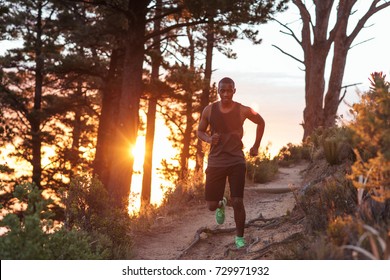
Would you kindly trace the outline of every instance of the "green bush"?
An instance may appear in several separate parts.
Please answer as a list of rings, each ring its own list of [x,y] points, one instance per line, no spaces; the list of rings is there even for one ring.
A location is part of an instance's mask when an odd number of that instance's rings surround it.
[[[107,191],[99,180],[85,176],[80,176],[72,179],[68,191],[64,192],[62,200],[65,205],[65,227],[69,230],[75,229],[87,232],[90,236],[94,236],[101,241],[103,240],[104,245],[107,250],[109,259],[128,259],[132,257],[132,253],[131,224],[131,219],[126,209],[121,209],[114,207]]]
[[[309,145],[305,144],[299,145],[295,145],[289,142],[286,146],[282,147],[277,156],[278,157],[276,157],[280,166],[289,166],[290,164],[294,164],[299,162],[302,160],[311,160],[310,149]]]
[[[252,182],[257,183],[265,183],[273,180],[278,172],[278,164],[276,159],[270,160],[270,154],[268,153],[268,149],[264,150],[256,157],[250,157],[248,154],[246,158],[247,166],[247,178],[251,180]]]
[[[52,220],[50,219],[53,215],[50,210],[51,200],[43,198],[40,190],[33,184],[29,183],[15,186],[14,198],[18,200],[21,210],[16,213],[8,213],[0,223],[0,226],[7,228],[7,232],[0,237],[0,259],[100,259],[106,256],[103,248],[90,245],[93,241],[87,234],[81,231],[75,231],[59,230],[54,228]]]

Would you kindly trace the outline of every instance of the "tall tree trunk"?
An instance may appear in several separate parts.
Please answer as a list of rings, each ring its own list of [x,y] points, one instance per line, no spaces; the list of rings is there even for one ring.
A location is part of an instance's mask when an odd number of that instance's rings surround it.
[[[179,180],[182,180],[188,177],[188,162],[190,155],[190,148],[192,137],[191,137],[193,126],[193,119],[192,115],[193,109],[193,96],[194,92],[192,86],[188,86],[185,93],[185,126],[184,133],[182,141],[182,147],[180,157],[180,169]],[[195,75],[195,44],[192,33],[191,27],[187,26],[187,36],[189,40],[190,65],[189,69],[190,71],[190,75]],[[187,84],[187,80],[183,82]]]
[[[157,104],[158,96],[160,93],[155,91],[156,87],[153,85],[159,81],[159,71],[161,63],[161,51],[160,46],[161,36],[157,35],[153,40],[154,47],[152,51],[152,70],[151,75],[152,91],[150,94],[148,102],[147,125],[145,140],[145,152],[143,170],[143,174],[141,198],[141,210],[145,208],[145,206],[150,204],[152,184],[153,156],[154,141],[155,131],[155,127]],[[161,14],[162,4],[162,0],[156,0],[156,18],[157,18],[154,22],[154,30],[159,32],[161,28],[161,19],[159,18]]]
[[[151,195],[152,187],[153,153],[154,146],[155,126],[156,115],[157,105],[157,97],[153,95],[154,96],[150,96],[148,103],[147,122],[147,126],[145,140],[145,152],[143,170],[142,190],[141,195],[141,209],[150,204]]]
[[[71,163],[70,177],[74,177],[73,176],[76,172],[77,174],[78,164],[80,161],[80,150],[79,152],[80,145],[81,129],[82,123],[81,119],[82,115],[82,110],[81,101],[83,96],[82,87],[82,82],[78,80],[77,84],[76,95],[76,103],[75,114],[73,123],[72,140],[72,144],[70,156],[70,165]]]
[[[115,130],[115,122],[117,118],[117,114],[119,105],[121,78],[123,69],[124,49],[114,49],[111,55],[109,69],[107,77],[106,76],[105,86],[102,93],[102,106],[98,131],[96,151],[94,162],[94,174],[98,176],[98,177],[105,187],[108,187],[109,177],[109,170],[111,163],[114,159],[112,151],[112,136]]]
[[[32,147],[32,161],[33,173],[32,178],[34,183],[39,187],[41,186],[42,167],[41,164],[41,150],[42,142],[40,129],[41,121],[41,103],[42,99],[43,77],[44,61],[42,51],[42,2],[38,0],[38,12],[36,24],[36,30],[35,53],[35,64],[36,62],[35,71],[35,84],[34,101],[34,105],[31,119],[30,121],[31,125]]]
[[[201,115],[204,109],[210,102],[210,87],[212,72],[212,61],[215,37],[214,28],[214,23],[212,18],[209,18],[209,23],[208,23],[206,39],[207,39],[206,50],[206,56],[204,78],[204,83],[202,92],[200,100],[200,106],[199,111]],[[199,139],[197,139],[196,154],[196,165],[195,170],[198,172],[203,172],[204,153],[203,148],[203,142]]]
[[[340,96],[345,67],[346,65],[348,51],[348,47],[342,42],[335,42],[334,50],[334,54],[331,73],[328,85],[328,89],[325,97],[324,112],[324,127],[330,127],[334,126],[340,101]]]
[[[334,0],[316,1],[316,24],[313,26],[311,15],[301,0],[294,0],[293,2],[299,9],[303,23],[302,32],[302,40],[301,45],[304,51],[305,79],[305,97],[306,105],[303,113],[304,121],[303,125],[304,129],[304,139],[311,135],[315,129],[323,125],[324,118],[323,105],[323,101],[325,86],[325,81],[324,77],[325,71],[326,61],[331,45],[331,41],[328,37],[328,30],[329,20]],[[313,33],[311,30],[313,27]]]
[[[338,29],[334,39],[334,52],[327,92],[325,96],[324,107],[324,126],[329,127],[334,126],[340,101],[340,96],[348,52],[353,39],[347,37],[347,27],[352,8],[356,1],[345,1],[347,2],[340,3],[338,13]]]
[[[117,205],[121,208],[126,208],[128,205],[128,199],[130,191],[133,168],[134,158],[130,153],[130,149],[134,147],[136,142],[139,122],[139,111],[140,97],[143,91],[143,83],[142,79],[144,54],[144,43],[146,24],[146,18],[147,8],[149,1],[143,0],[135,1],[129,0],[127,13],[128,29],[127,29],[125,57],[123,71],[123,77],[120,100],[118,111],[118,119],[115,125],[115,132],[112,140],[114,160],[110,167],[110,173],[108,185],[108,190],[115,200]]]
[[[305,96],[306,106],[303,113],[304,119],[304,139],[312,134],[316,128],[322,126],[323,122],[323,99],[325,87],[324,73],[325,69],[326,58],[327,54],[320,54],[321,49],[314,49],[313,54],[315,58],[311,57],[312,61],[309,68],[306,70],[305,77],[306,81]]]
[[[181,171],[179,177],[180,180],[184,179],[188,177],[188,170],[189,172],[188,162],[190,155],[190,149],[192,137],[193,120],[192,115],[192,109],[193,105],[192,98],[192,93],[187,91],[186,96],[186,120],[184,133],[182,141],[182,148],[180,158],[180,169]]]

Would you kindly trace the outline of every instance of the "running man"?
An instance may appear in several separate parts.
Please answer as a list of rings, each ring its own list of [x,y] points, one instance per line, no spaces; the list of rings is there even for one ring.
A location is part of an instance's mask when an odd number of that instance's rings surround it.
[[[247,118],[257,125],[255,142],[250,150],[250,156],[257,156],[265,126],[265,122],[261,116],[250,108],[234,101],[233,97],[236,91],[234,81],[230,78],[226,77],[221,79],[218,85],[218,93],[221,100],[207,106],[202,113],[197,132],[199,139],[211,145],[206,172],[205,197],[208,209],[211,211],[216,211],[216,222],[223,225],[225,218],[225,208],[227,200],[224,196],[226,177],[229,182],[234,213],[234,218],[236,226],[236,232],[235,243],[237,248],[241,248],[245,246],[244,231],[246,215],[243,199],[246,171],[246,164],[243,149],[242,136],[243,138],[243,123]],[[211,135],[206,131],[210,125],[211,131]]]

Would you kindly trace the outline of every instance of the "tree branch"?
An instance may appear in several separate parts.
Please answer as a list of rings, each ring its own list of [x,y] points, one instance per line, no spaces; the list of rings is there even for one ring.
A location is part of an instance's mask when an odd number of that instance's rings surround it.
[[[302,43],[297,37],[291,28],[286,25],[288,24],[284,24],[277,20],[278,19],[272,19],[275,21],[285,28],[291,32],[289,33],[281,31],[280,32],[287,35],[292,36],[299,45],[302,46]]]
[[[343,94],[339,100],[339,106],[340,104],[343,100],[345,97],[347,92],[347,88],[353,86],[359,85],[363,83],[353,83],[355,84],[351,84],[344,86],[342,86],[341,89],[345,88],[344,89],[344,90]]]
[[[370,7],[366,13],[358,22],[356,26],[352,32],[348,37],[348,44],[351,45],[351,44],[358,34],[361,31],[365,24],[372,15],[380,11],[381,10],[386,8],[390,6],[390,2],[386,2],[378,6],[375,5],[380,2],[380,0],[376,0],[374,1],[373,1]]]
[[[348,49],[352,49],[352,48],[364,43],[365,43],[374,39],[374,37],[363,41],[349,47],[351,48]]]
[[[301,63],[305,65],[304,61],[303,61],[288,53],[283,50],[279,47],[275,45],[271,45],[276,48],[284,54]]]
[[[157,16],[155,16],[146,20],[146,22],[152,22],[156,20],[162,19],[167,16],[173,14],[180,12],[183,8],[183,6],[179,6],[174,8],[169,9],[165,12]]]
[[[145,35],[144,40],[146,41],[153,38],[153,37],[162,35],[169,32],[169,31],[183,27],[188,26],[192,26],[200,24],[207,23],[208,22],[206,18],[202,20],[190,22],[180,23],[172,25],[158,31]]]
[[[303,23],[302,32],[302,47],[305,53],[309,54],[310,53],[311,41],[311,31],[310,27],[314,26],[313,25],[311,20],[311,16],[306,7],[302,2],[301,0],[293,0],[293,2],[298,8],[300,12],[301,18]]]

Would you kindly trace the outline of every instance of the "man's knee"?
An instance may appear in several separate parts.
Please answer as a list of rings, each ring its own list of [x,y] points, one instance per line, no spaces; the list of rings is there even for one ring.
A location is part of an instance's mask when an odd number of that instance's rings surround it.
[[[206,201],[207,205],[207,208],[211,211],[215,211],[219,206],[219,202],[217,201]]]

